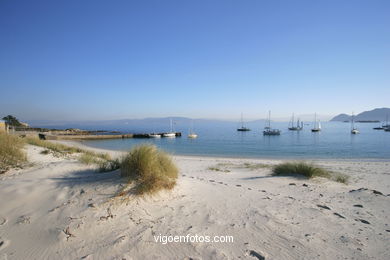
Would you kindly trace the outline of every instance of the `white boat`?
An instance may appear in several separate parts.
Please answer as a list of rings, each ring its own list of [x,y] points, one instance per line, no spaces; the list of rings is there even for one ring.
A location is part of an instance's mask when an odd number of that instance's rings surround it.
[[[149,138],[161,138],[161,135],[160,134],[156,134],[152,133],[153,134],[149,134]]]
[[[191,123],[191,127],[189,131],[188,138],[194,139],[198,137],[198,136],[195,132],[194,134],[193,127],[193,120]]]
[[[166,133],[163,133],[162,136],[165,137],[173,138],[176,137],[176,134],[173,130],[173,122],[171,118],[170,120],[170,132]]]
[[[358,134],[360,133],[358,129],[354,126],[354,113],[352,113],[351,124],[351,134]]]
[[[161,136],[165,137],[169,137],[172,138],[176,137],[176,134],[174,133],[165,133]]]
[[[263,135],[271,136],[272,135],[280,135],[281,131],[278,129],[272,129],[271,126],[271,111],[269,111],[268,126],[265,127],[263,133]]]
[[[316,114],[315,112],[314,124],[314,128],[311,129],[312,132],[317,132],[321,131],[321,125],[320,121],[317,121]]]
[[[193,139],[198,137],[198,135],[194,133],[191,134],[190,135],[189,133],[188,138],[192,138]]]

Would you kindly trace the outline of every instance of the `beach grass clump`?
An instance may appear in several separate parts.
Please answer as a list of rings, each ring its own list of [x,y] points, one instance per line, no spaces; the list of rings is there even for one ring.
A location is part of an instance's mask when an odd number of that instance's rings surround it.
[[[347,184],[349,180],[349,176],[345,174],[339,173],[333,173],[331,179],[337,182],[344,183],[342,184]]]
[[[277,176],[299,175],[307,177],[307,178],[320,177],[330,178],[332,174],[328,171],[320,167],[304,162],[287,162],[277,165],[273,168],[272,175]]]
[[[256,170],[260,169],[269,168],[270,166],[270,165],[259,163],[245,163],[241,166],[244,168],[251,170]]]
[[[78,158],[81,163],[89,165],[94,164],[99,164],[101,160],[101,159],[97,157],[93,154],[89,153],[82,153],[79,158]]]
[[[24,144],[25,144],[23,139],[19,137],[12,135],[6,133],[0,132],[0,173],[4,173],[11,168],[16,167],[20,167],[23,163],[27,161],[26,153],[23,151]]]
[[[350,176],[340,173],[333,172],[312,164],[304,162],[287,162],[274,166],[272,173],[273,176],[292,176],[290,175],[304,176],[308,178],[321,177],[327,178],[334,181],[342,183],[347,184],[349,177]]]
[[[219,167],[218,165],[214,167],[209,167],[208,170],[212,171],[223,172],[227,173],[231,171],[225,168]]]
[[[175,186],[178,175],[178,169],[170,157],[166,152],[159,150],[156,146],[147,144],[148,145],[141,145],[134,148],[123,158],[121,165],[121,176],[135,182],[135,190],[137,194],[152,194],[164,189],[171,189]]]
[[[110,172],[119,169],[121,165],[121,163],[119,159],[111,159],[109,160],[100,160],[100,162],[98,162],[98,171],[101,172]]]

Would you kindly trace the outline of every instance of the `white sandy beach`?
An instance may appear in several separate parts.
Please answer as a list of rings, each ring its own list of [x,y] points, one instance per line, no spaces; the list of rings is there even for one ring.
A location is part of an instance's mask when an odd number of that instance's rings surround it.
[[[61,158],[40,154],[43,148],[27,145],[27,154],[32,166],[19,170],[12,170],[0,176],[0,259],[249,259],[331,259],[390,259],[390,160],[321,160],[315,162],[331,170],[350,175],[351,179],[347,185],[324,179],[307,180],[290,177],[270,177],[270,168],[265,166],[255,169],[246,168],[244,163],[273,165],[281,160],[211,158],[178,156],[174,158],[180,169],[180,176],[176,187],[171,191],[164,191],[152,197],[140,197],[131,196],[125,200],[114,197],[123,186],[118,171],[107,173],[96,173],[92,166],[86,166],[73,159]],[[234,243],[163,243],[155,242],[154,236],[163,235],[233,236]],[[223,171],[210,170],[209,167],[217,167]],[[118,151],[111,154],[118,156]]]

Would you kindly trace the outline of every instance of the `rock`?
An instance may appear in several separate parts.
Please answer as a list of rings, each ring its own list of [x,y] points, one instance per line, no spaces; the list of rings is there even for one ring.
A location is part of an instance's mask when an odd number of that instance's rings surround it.
[[[304,183],[302,186],[304,187],[308,187],[308,185]]]
[[[296,184],[294,183],[289,183],[290,186],[296,186]]]
[[[362,208],[364,207],[360,204],[356,204],[352,206]]]

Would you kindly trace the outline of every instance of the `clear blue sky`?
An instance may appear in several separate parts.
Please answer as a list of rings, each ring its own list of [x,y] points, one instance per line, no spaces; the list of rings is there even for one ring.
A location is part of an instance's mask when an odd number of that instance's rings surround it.
[[[264,117],[270,108],[276,117],[288,116],[293,112],[300,114],[316,113],[327,115],[353,111],[357,113],[377,107],[390,107],[390,1],[364,0],[281,1],[273,0],[233,1],[227,0],[189,1],[149,0],[131,1],[66,0],[60,1],[0,0],[0,115],[12,114],[24,120],[37,119],[110,119],[173,116],[184,116],[202,118],[238,118],[243,111],[248,119]]]

